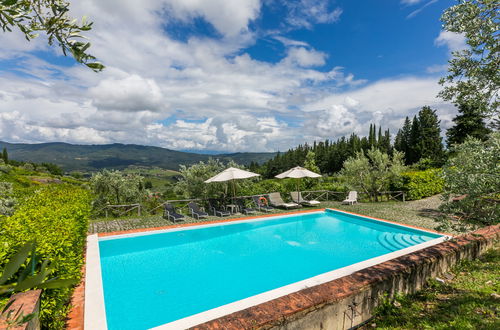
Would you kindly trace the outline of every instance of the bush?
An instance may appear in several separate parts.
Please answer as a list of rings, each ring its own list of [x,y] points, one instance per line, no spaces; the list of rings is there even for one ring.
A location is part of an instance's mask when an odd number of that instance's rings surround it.
[[[26,242],[35,241],[37,245],[37,253],[41,259],[46,259],[50,261],[54,270],[51,276],[63,279],[81,278],[81,270],[83,263],[83,250],[85,245],[91,201],[89,192],[81,188],[67,185],[53,185],[42,187],[24,201],[12,216],[0,221],[0,266],[4,265],[18,248]],[[44,291],[42,298],[40,316],[43,328],[50,329],[63,329],[69,306],[68,302],[71,296],[72,288],[64,288]]]
[[[435,195],[443,191],[444,181],[442,177],[442,169],[429,169],[424,171],[414,171],[402,173],[400,182],[396,183],[393,187],[394,190],[400,190],[405,191],[407,200],[416,200]]]
[[[444,194],[445,203],[441,204],[441,211],[451,216],[451,223],[449,217],[444,219],[444,226],[453,226],[457,230],[466,229],[470,225],[484,226],[498,224],[500,217],[500,131],[491,134],[487,141],[483,141],[473,138],[467,138],[463,144],[453,147],[455,156],[449,159],[443,169],[443,176],[445,181]],[[466,195],[462,200],[454,202],[450,198],[461,195]]]

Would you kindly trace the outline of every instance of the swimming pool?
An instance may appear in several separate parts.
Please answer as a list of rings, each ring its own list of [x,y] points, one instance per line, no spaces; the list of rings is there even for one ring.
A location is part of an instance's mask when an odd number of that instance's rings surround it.
[[[93,311],[100,314],[109,329],[183,328],[195,325],[250,306],[349,274],[355,271],[442,241],[445,236],[339,211],[322,211],[198,226],[142,233],[101,237],[88,247],[94,249],[87,254],[88,267],[94,265],[98,274],[90,274],[87,267],[87,284],[93,292],[86,299],[86,320],[92,317],[87,315],[87,304],[94,302]],[[96,301],[101,296],[102,307],[96,308]]]

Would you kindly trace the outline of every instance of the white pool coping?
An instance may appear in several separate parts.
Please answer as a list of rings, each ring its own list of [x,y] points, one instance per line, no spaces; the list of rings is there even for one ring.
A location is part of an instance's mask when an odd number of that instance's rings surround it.
[[[184,329],[192,327],[253,306],[311,287],[326,283],[351,274],[355,272],[410,253],[423,249],[450,239],[452,237],[428,230],[411,227],[396,223],[366,216],[359,215],[334,209],[325,209],[336,212],[363,218],[367,218],[379,222],[405,228],[442,236],[426,242],[363,261],[278,288],[231,303],[155,327],[154,330]],[[239,220],[234,221],[193,226],[115,235],[98,238],[97,234],[88,236],[87,247],[84,322],[84,329],[107,329],[99,250],[98,240],[106,240],[163,233],[198,229],[216,226],[222,226],[250,222],[272,220],[300,215],[315,214],[325,211],[317,211]]]
[[[99,247],[98,243],[99,239],[97,234],[87,236],[86,270],[85,273],[85,291],[84,314],[84,329],[106,330],[107,326],[102,279]]]

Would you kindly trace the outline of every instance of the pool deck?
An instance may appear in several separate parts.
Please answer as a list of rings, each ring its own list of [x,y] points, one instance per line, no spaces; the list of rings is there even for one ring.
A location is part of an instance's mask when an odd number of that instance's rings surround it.
[[[224,318],[225,314],[240,313],[255,307],[268,304],[274,301],[291,298],[300,292],[325,285],[335,280],[336,281],[362,269],[369,267],[373,268],[377,265],[399,257],[441,242],[451,237],[447,234],[416,226],[406,225],[396,222],[330,208],[331,210],[363,217],[429,232],[440,234],[446,236],[419,245],[407,248],[330,272],[255,296],[182,319],[157,328],[160,329],[170,329],[191,327],[201,323],[206,322],[202,328],[212,328],[212,326],[204,327],[215,319]],[[84,324],[91,328],[101,328],[106,324],[102,288],[102,279],[94,274],[100,274],[100,265],[95,264],[99,259],[94,252],[87,252],[87,263],[84,278],[81,283],[76,289],[72,299],[72,307],[67,324],[67,329],[84,329]],[[257,216],[253,216],[185,224],[180,224],[151,228],[144,228],[106,233],[95,234],[88,237],[88,246],[93,246],[92,250],[96,249],[99,237],[122,236],[159,231],[168,231],[172,229],[181,229],[189,227],[202,227],[233,222],[239,222],[257,219],[273,218],[279,216],[293,215],[325,211],[325,207],[313,209],[287,212],[276,214],[268,214]],[[100,288],[100,292],[96,292],[95,287]],[[221,325],[213,324],[216,328]],[[85,312],[85,305],[89,307]],[[87,281],[88,287],[84,286]],[[95,299],[96,295],[99,299]]]

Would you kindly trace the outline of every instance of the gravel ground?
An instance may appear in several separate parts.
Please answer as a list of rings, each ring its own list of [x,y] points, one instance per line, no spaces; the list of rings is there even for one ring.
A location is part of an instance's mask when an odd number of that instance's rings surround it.
[[[399,202],[359,203],[355,205],[343,205],[339,202],[326,201],[322,203],[320,207],[335,208],[365,215],[431,229],[436,229],[438,222],[434,219],[438,214],[437,209],[441,203],[440,196],[438,195],[417,201]],[[148,228],[172,225],[171,221],[165,219],[160,215],[151,215],[138,218],[131,217],[121,219],[99,220],[90,222],[89,233],[108,232],[126,230],[141,228]],[[186,216],[186,220],[180,223],[192,223],[206,221],[206,219],[198,220]],[[229,218],[236,218],[245,217],[245,215],[238,214]],[[276,210],[272,213],[280,213],[285,212],[284,210]],[[209,217],[209,220],[218,220],[218,217]],[[259,213],[256,215],[261,215],[265,213]]]

